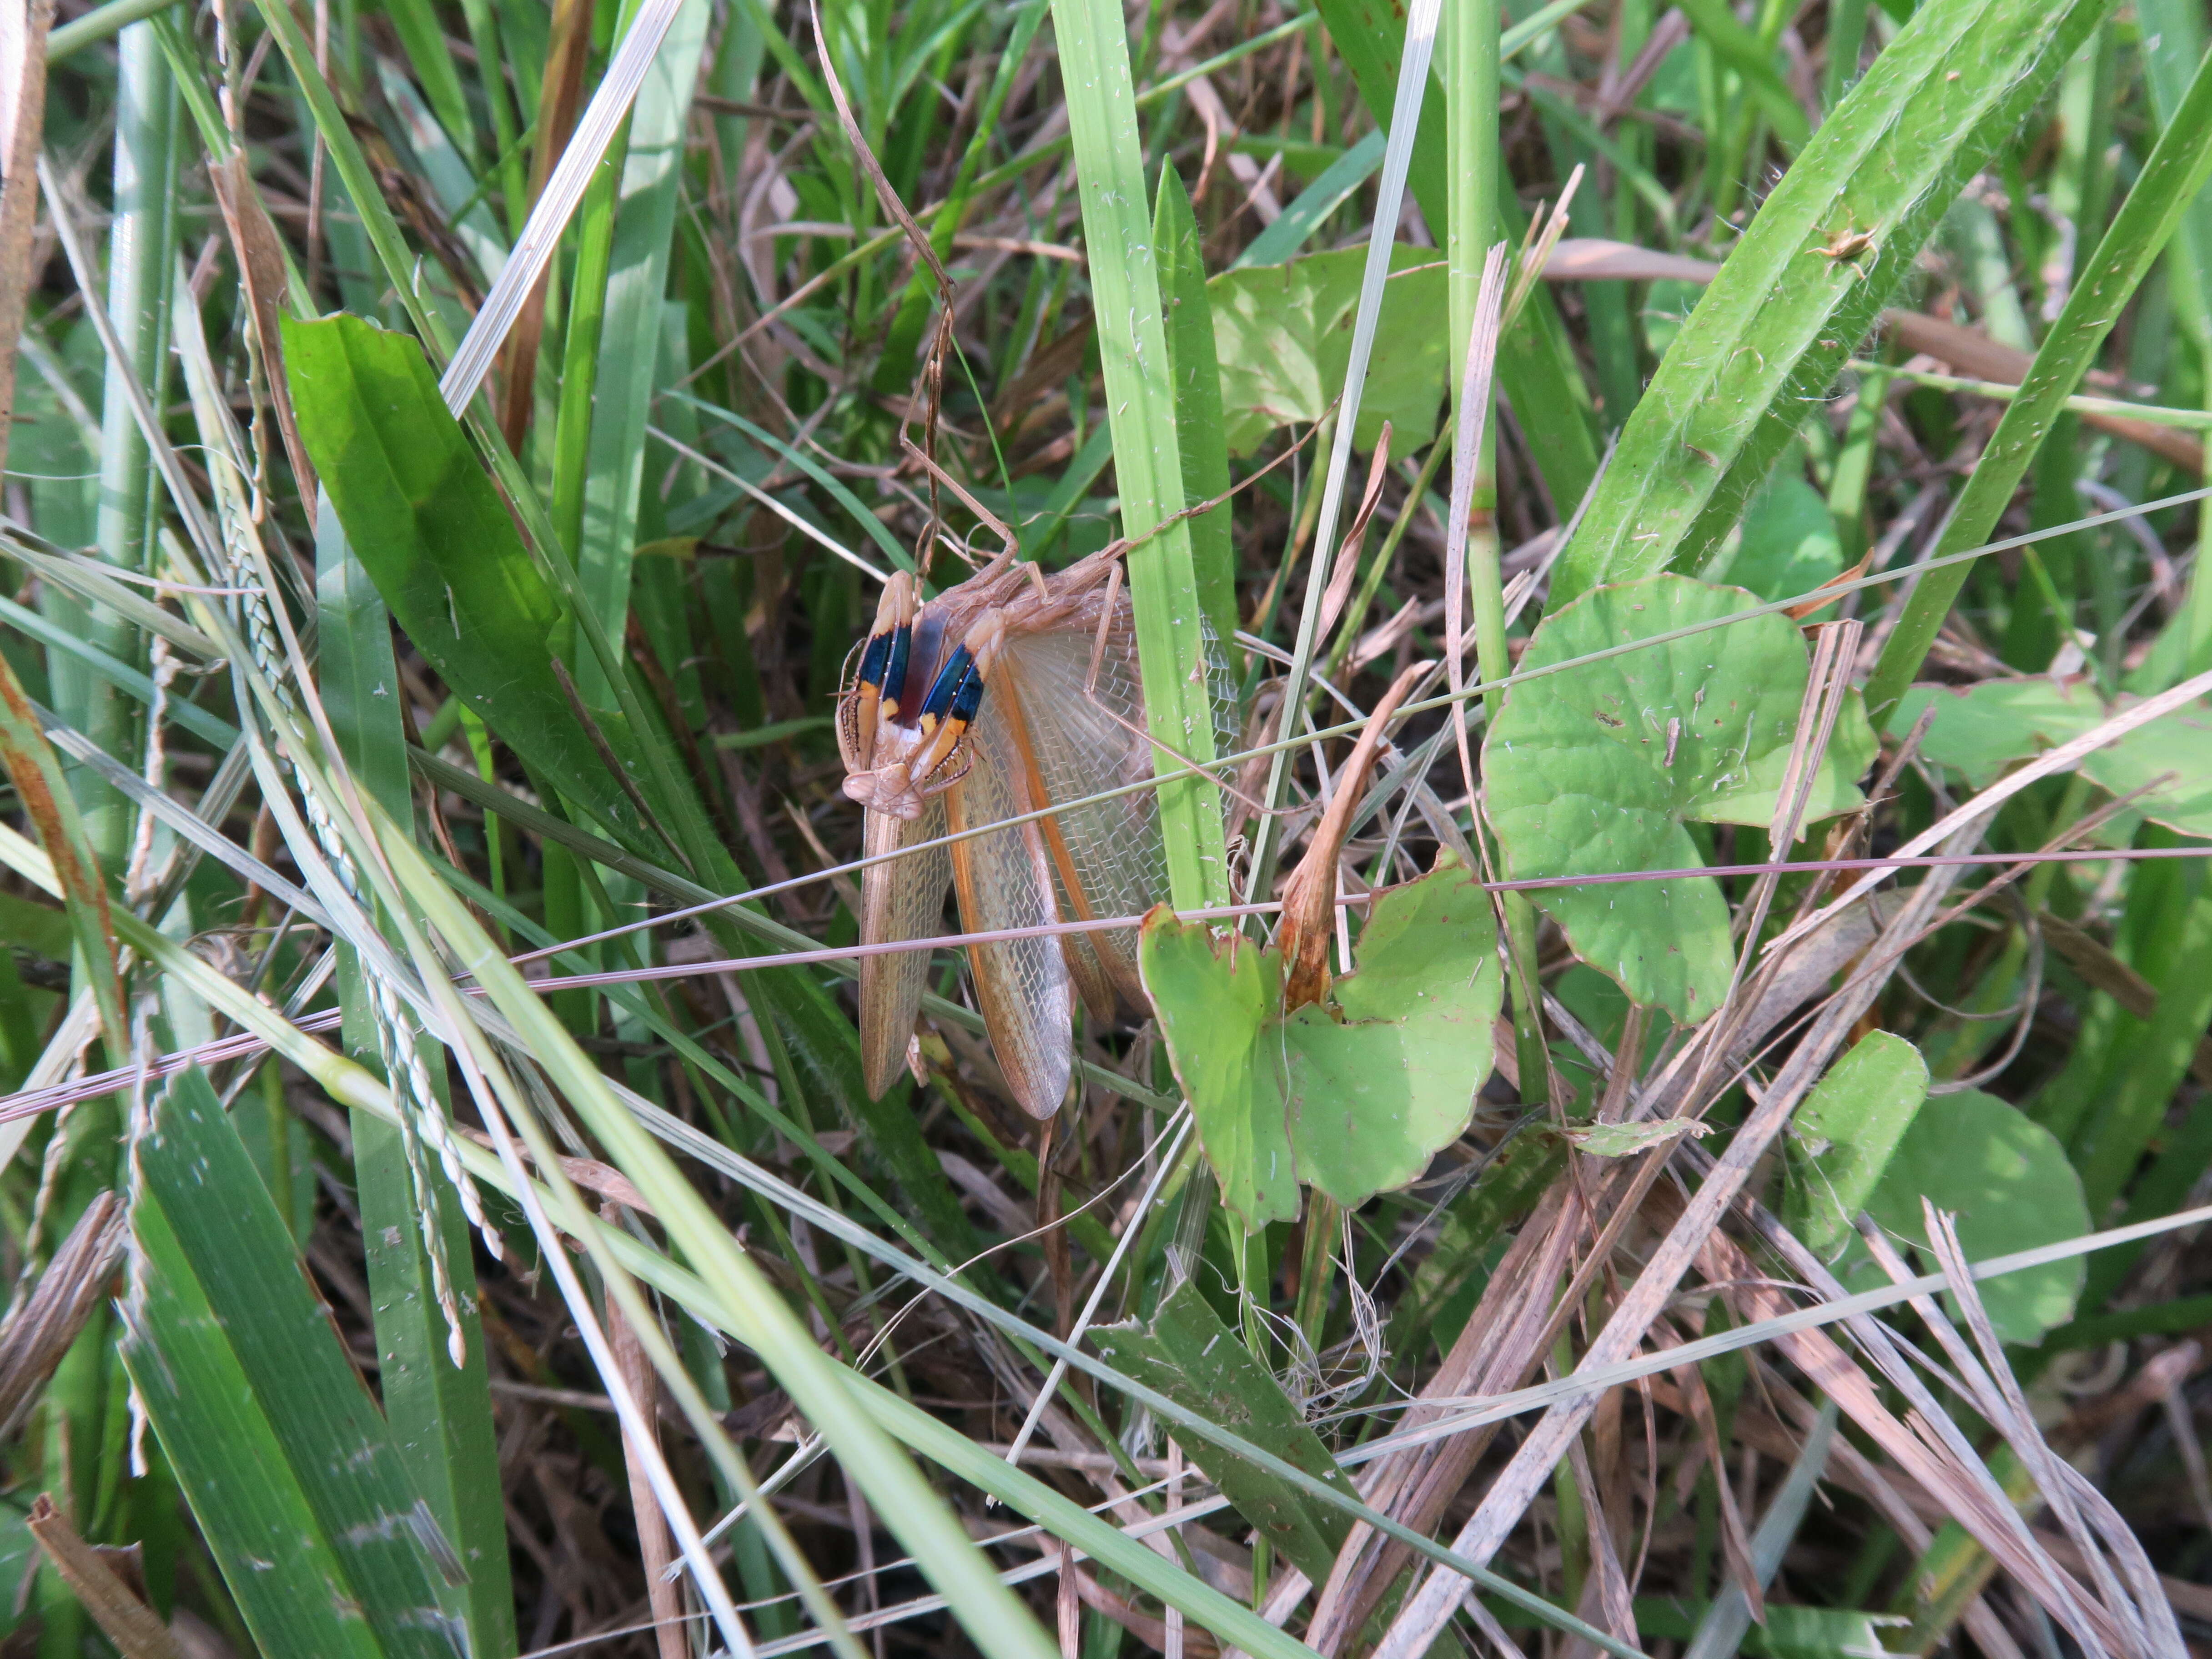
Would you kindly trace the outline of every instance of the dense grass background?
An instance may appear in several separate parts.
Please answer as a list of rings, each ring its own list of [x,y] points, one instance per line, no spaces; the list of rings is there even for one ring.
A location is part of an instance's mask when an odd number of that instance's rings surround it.
[[[2193,0],[1522,0],[1111,4],[1106,1],[318,0],[0,0],[0,1638],[8,1654],[1125,1653],[2186,1654],[2212,1641],[2212,1484],[2198,1443],[2212,1270],[2197,1236],[2212,1188],[2212,586],[2198,566],[2212,368],[2212,77]],[[938,951],[908,1079],[869,1099],[853,1029],[862,830],[832,730],[836,692],[893,568],[949,586],[1003,545],[1055,572],[1121,538],[1152,736],[1161,823],[1174,907],[1249,906],[1243,945],[1334,964],[1335,1012],[1223,1011],[1206,933],[1150,935],[1150,1009],[1079,1021],[1077,1086],[1048,1127],[1018,1109],[951,947]],[[1520,881],[1413,937],[1363,898],[1443,867]],[[1358,1108],[1361,1027],[1404,1035],[1405,1113]],[[1429,998],[1465,996],[1466,1026],[1422,1027]]]

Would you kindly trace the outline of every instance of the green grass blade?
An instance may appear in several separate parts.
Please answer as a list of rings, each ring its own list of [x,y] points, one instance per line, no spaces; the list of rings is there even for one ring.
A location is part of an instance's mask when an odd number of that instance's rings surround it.
[[[720,1316],[717,1322],[756,1351],[836,1450],[845,1471],[951,1601],[979,1647],[994,1659],[1048,1659],[1054,1650],[1022,1606],[1001,1586],[945,1506],[896,1445],[864,1413],[848,1383],[711,1207],[613,1093],[599,1071],[468,913],[405,841],[386,834],[385,848],[410,896],[549,1073],[579,1115],[647,1199],[676,1248],[698,1268]]]
[[[332,88],[317,66],[314,47],[288,6],[276,0],[259,0],[257,8],[293,75],[375,257],[428,352],[441,362],[453,354],[453,335],[418,285],[416,259],[393,216],[386,195],[357,141]]]
[[[160,488],[128,389],[134,379],[160,407],[167,365],[168,289],[177,243],[174,209],[178,129],[176,85],[152,22],[135,24],[118,40],[120,59],[106,309],[121,354],[106,363],[102,403],[97,547],[100,558],[123,570],[143,573],[151,567]],[[53,700],[58,713],[110,753],[128,759],[136,753],[142,721],[137,711],[110,685],[86,676],[72,662],[53,662]],[[126,663],[143,663],[145,647],[135,628],[112,613],[58,596],[48,602],[49,616],[79,630],[87,643]],[[122,868],[132,817],[110,789],[92,784],[81,795],[91,846],[112,870]]]
[[[1330,164],[1301,194],[1287,204],[1281,214],[1249,242],[1231,264],[1231,269],[1282,263],[1293,257],[1328,217],[1344,204],[1381,167],[1387,136],[1379,130],[1370,132]]]
[[[1123,535],[1152,537],[1127,557],[1149,724],[1159,741],[1193,760],[1209,760],[1215,753],[1202,627],[1204,597],[1188,522],[1151,532],[1188,501],[1177,428],[1176,392],[1121,9],[1109,0],[1054,0],[1053,14],[1066,95],[1115,453]],[[1158,806],[1174,902],[1181,908],[1226,904],[1230,891],[1220,798],[1210,783],[1187,776],[1160,787]],[[1157,770],[1179,772],[1182,762],[1156,753]]]
[[[472,172],[479,163],[478,149],[457,64],[430,0],[385,0],[384,9],[421,84],[423,96],[451,143],[466,157]]]
[[[117,35],[131,24],[168,9],[177,0],[106,0],[108,2],[53,29],[47,41],[46,63],[51,66]]]
[[[530,215],[499,279],[487,295],[458,349],[444,342],[435,356],[447,362],[441,383],[449,405],[459,411],[471,406],[528,295],[557,249],[563,231],[619,126],[627,119],[630,104],[680,9],[696,0],[641,0],[601,80]]]
[[[1398,223],[1411,168],[1427,129],[1422,112],[1431,104],[1429,63],[1436,45],[1442,9],[1436,0],[1416,0],[1408,17],[1405,57],[1395,75],[1382,173],[1367,242],[1341,396],[1328,423],[1334,429],[1326,470],[1320,478],[1321,491],[1304,599],[1290,662],[1284,676],[1274,735],[1280,740],[1296,739],[1308,724],[1308,693],[1325,584],[1335,559],[1339,522]],[[1279,817],[1261,817],[1255,835],[1248,895],[1271,893],[1280,846]],[[1271,757],[1264,798],[1271,808],[1282,803],[1294,751],[1282,748]]]
[[[1777,68],[1772,55],[1755,33],[1739,21],[1724,0],[1682,0],[1681,8],[1696,33],[1711,47],[1716,56],[1739,74],[1786,149],[1794,152],[1805,143],[1809,130],[1807,116]]]
[[[627,119],[616,131],[584,191],[579,216],[566,329],[563,336],[549,504],[559,556],[580,569],[584,557],[584,497],[589,482],[595,395],[613,249],[615,218],[625,163],[629,124]],[[574,665],[574,641],[564,629],[555,635],[553,652]],[[596,675],[596,665],[579,684],[590,684]]]
[[[376,1334],[383,1405],[403,1460],[469,1571],[466,1613],[476,1654],[495,1659],[514,1653],[516,1643],[506,1534],[469,1229],[453,1201],[440,1206],[446,1261],[467,1348],[467,1364],[457,1370],[447,1358],[447,1327],[434,1292],[398,1127],[363,1109],[351,1112],[354,1162]],[[325,500],[320,509],[318,539],[318,689],[345,763],[358,787],[403,821],[412,818],[410,780],[399,720],[389,615]],[[367,971],[356,952],[341,945],[340,997],[349,1013],[346,1048],[357,1060],[374,1066],[380,1049],[359,976]]]
[[[1224,499],[1231,487],[1212,308],[1206,290],[1201,238],[1180,176],[1170,165],[1161,171],[1153,237],[1159,255],[1163,295],[1169,309],[1167,333],[1172,363],[1185,503],[1188,507],[1218,500],[1221,504],[1188,520],[1198,594],[1217,642],[1225,651],[1238,625],[1231,507]]]
[[[1498,377],[1528,437],[1530,451],[1555,505],[1562,514],[1571,512],[1595,475],[1599,456],[1588,393],[1550,295],[1540,286],[1522,307],[1520,323],[1500,340]],[[1352,74],[1364,103],[1387,133],[1403,48],[1404,19],[1398,7],[1381,0],[1320,0],[1332,41]],[[1431,231],[1441,244],[1449,238],[1450,171],[1446,156],[1444,100],[1425,98],[1408,166],[1407,179]],[[1499,233],[1511,239],[1520,234],[1519,216],[1510,189],[1498,192]]]
[[[2131,191],[2087,263],[1960,495],[1929,558],[1937,559],[1967,550],[1985,539],[2128,300],[2131,297],[2212,172],[2212,56],[2208,56],[2144,164]],[[1867,686],[1868,714],[1879,730],[1910,685],[1975,562],[1964,561],[1929,573],[1909,598]]]
[[[1815,135],[1766,201],[1673,343],[1623,432],[1616,459],[1553,578],[1554,605],[1592,586],[1672,568],[1695,568],[1718,544],[1793,433],[1804,405],[1826,393],[1849,353],[1909,278],[1917,253],[1952,198],[2012,131],[2108,7],[2105,0],[2080,0],[2054,23],[2045,0],[1929,0]],[[1860,233],[1870,239],[1855,262],[1823,251]]]
[[[2168,258],[2167,293],[2187,338],[2197,354],[2199,379],[2212,359],[2212,191],[2200,191],[2176,228]],[[2206,33],[2204,15],[2179,0],[2148,0],[2137,9],[2142,30],[2158,40],[2159,49],[2144,53],[2144,73],[2154,112],[2169,127],[2186,94],[2188,67],[2203,55]],[[2212,663],[2212,573],[2201,561],[2191,578],[2185,603],[2144,666],[2146,681],[2133,688],[2151,692],[2179,681]],[[2198,507],[2199,541],[2212,531],[2212,507]],[[2084,158],[2085,164],[2101,167],[2103,155],[2094,152]],[[2086,238],[2092,222],[2085,219],[2081,234]],[[2212,399],[2212,383],[2206,384],[2207,399]]]
[[[140,1256],[123,1310],[125,1362],[232,1592],[264,1652],[452,1659],[461,1566],[409,1479],[398,1450],[313,1293],[278,1213],[203,1073],[183,1073],[162,1091],[149,1133],[137,1144],[131,1218]]]
[[[625,630],[647,443],[647,417],[658,383],[665,291],[686,120],[709,21],[705,4],[692,4],[679,11],[633,104],[605,293],[583,492],[577,576],[585,599],[604,619],[609,636],[620,640]],[[593,659],[582,665],[579,687],[589,704],[612,701],[600,691],[601,666]]]

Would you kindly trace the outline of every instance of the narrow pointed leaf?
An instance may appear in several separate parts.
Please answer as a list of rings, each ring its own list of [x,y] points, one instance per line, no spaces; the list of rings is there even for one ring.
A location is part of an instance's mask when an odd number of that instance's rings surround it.
[[[311,1288],[283,1222],[203,1073],[181,1073],[161,1092],[150,1132],[136,1145],[131,1224],[140,1255],[123,1310],[123,1359],[240,1612],[264,1652],[449,1659],[468,1652],[458,1593],[467,1574],[411,1481],[383,1419]]]

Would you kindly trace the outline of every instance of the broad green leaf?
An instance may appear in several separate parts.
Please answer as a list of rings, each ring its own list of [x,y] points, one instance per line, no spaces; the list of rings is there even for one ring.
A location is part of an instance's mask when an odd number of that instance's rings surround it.
[[[1929,1073],[1916,1047],[1887,1031],[1875,1031],[1862,1040],[1828,1071],[1793,1118],[1788,1149],[1791,1177],[1786,1214],[1792,1229],[1814,1250],[1826,1252],[1851,1237],[1853,1224],[1926,1097]]]
[[[393,614],[444,680],[527,762],[634,851],[661,849],[578,720],[553,672],[550,641],[564,634],[562,602],[532,562],[498,493],[439,394],[428,365],[414,340],[343,314],[315,322],[284,321],[283,337],[295,410],[304,441],[352,546]],[[635,781],[648,778],[620,714],[601,710],[594,719]]]
[[[1279,1046],[1264,1040],[1279,1029],[1282,1007],[1280,956],[1231,929],[1218,942],[1206,924],[1185,924],[1163,906],[1148,916],[1140,938],[1140,968],[1145,986],[1160,1018],[1178,1080],[1192,1106],[1200,1139],[1218,1177],[1224,1205],[1255,1226],[1297,1215],[1299,1202],[1284,1096],[1284,1061]]]
[[[2154,720],[2082,758],[2081,772],[2106,792],[2119,797],[2154,784],[2131,804],[2132,809],[2186,836],[2212,837],[2212,707],[2200,703]]]
[[[1252,1229],[1298,1214],[1298,1182],[1314,1185],[1347,1208],[1413,1180],[1469,1121],[1474,1091],[1488,1074],[1502,985],[1490,902],[1456,861],[1443,854],[1432,874],[1383,894],[1358,945],[1356,971],[1336,981],[1330,1002],[1283,1014],[1279,955],[1157,908],[1146,921],[1140,948],[1140,968],[1225,1204]]]
[[[264,1653],[452,1659],[468,1651],[459,1588],[466,1574],[408,1474],[383,1419],[312,1289],[282,1221],[204,1074],[194,1068],[161,1091],[150,1131],[136,1144],[131,1225],[139,1254],[123,1311],[122,1358],[235,1601]]]
[[[1918,252],[1954,198],[2008,138],[2110,4],[2110,0],[2077,0],[2056,16],[2050,0],[1928,0],[1814,134],[1768,197],[1671,346],[1625,428],[1612,465],[1553,580],[1555,602],[1602,584],[1703,563],[1792,438],[1806,404],[1826,395],[1843,364],[1911,277]]]
[[[1277,1382],[1212,1310],[1196,1284],[1187,1279],[1162,1301],[1149,1327],[1132,1322],[1095,1329],[1091,1339],[1103,1358],[1139,1382],[1351,1494],[1352,1487],[1320,1439]],[[1288,1560],[1316,1582],[1324,1581],[1349,1526],[1344,1512],[1316,1504],[1276,1475],[1194,1436],[1184,1446],[1188,1457],[1223,1491],[1240,1514]]]
[[[1378,1192],[1400,1188],[1422,1174],[1435,1152],[1457,1138],[1469,1121],[1474,1097],[1492,1068],[1493,1028],[1502,999],[1502,971],[1493,939],[1494,913],[1487,896],[1455,861],[1441,858],[1436,872],[1382,895],[1357,944],[1354,970],[1335,981],[1329,1006],[1301,1007],[1291,1014],[1284,1032],[1289,1053],[1289,1125],[1300,1176],[1350,1211]]]
[[[2041,677],[1985,680],[1966,689],[1919,684],[1906,691],[1893,723],[1900,731],[1909,730],[1927,706],[1936,709],[1922,742],[1922,753],[1930,761],[1960,771],[1970,787],[1978,790],[1993,782],[2016,763],[2081,734],[2105,719],[2106,711],[2087,684],[2063,685]]]
[[[1774,601],[1808,593],[1838,574],[1844,568],[1840,539],[1826,500],[1795,467],[1779,467],[1752,500],[1745,513],[1738,545],[1711,577],[1746,588],[1763,600]]]
[[[1985,787],[2019,762],[2083,734],[2130,705],[2129,697],[2108,706],[2083,682],[2061,685],[2044,677],[1984,681],[1966,689],[1915,685],[1901,698],[1893,724],[1905,730],[1930,703],[1936,710],[1922,744],[1929,759],[1958,769],[1973,789]],[[2130,811],[2186,835],[2212,837],[2212,705],[2198,704],[2154,720],[2082,757],[2081,771],[2100,788],[2118,798],[2142,789]]]
[[[1232,454],[1249,454],[1279,426],[1318,422],[1342,392],[1366,253],[1358,248],[1310,256],[1283,265],[1241,267],[1215,276],[1206,286],[1212,301],[1228,447]],[[1445,302],[1446,273],[1430,249],[1395,249],[1353,441],[1361,449],[1372,448],[1386,420],[1393,424],[1393,449],[1407,452],[1433,439],[1445,386],[1449,342],[1433,325]]]
[[[1768,824],[1788,766],[1808,668],[1802,636],[1786,617],[1771,613],[1559,672],[1515,690],[1483,745],[1487,810],[1512,879],[1696,867],[1704,863],[1686,823]],[[1725,992],[1733,963],[1728,908],[1714,879],[1698,877],[1535,890],[1531,896],[1560,923],[1578,955],[1644,1006],[1659,1006],[1686,1025],[1711,1012]],[[1520,664],[1522,673],[1753,608],[1746,592],[1663,575],[1591,592],[1543,620]],[[1854,696],[1845,708],[1805,806],[1808,824],[1857,805],[1854,781],[1874,757],[1874,741]]]
[[[2092,1227],[2080,1182],[2056,1138],[2015,1108],[1985,1093],[1970,1091],[1929,1099],[1901,1139],[1865,1206],[1871,1217],[1890,1233],[1925,1247],[1923,1196],[1941,1210],[1956,1213],[1959,1237],[1970,1262],[2077,1237]],[[2030,1343],[2071,1317],[2084,1275],[2084,1262],[2079,1256],[1980,1282],[1979,1291],[1996,1332],[2008,1342]],[[1857,1278],[1872,1284],[1870,1262]]]

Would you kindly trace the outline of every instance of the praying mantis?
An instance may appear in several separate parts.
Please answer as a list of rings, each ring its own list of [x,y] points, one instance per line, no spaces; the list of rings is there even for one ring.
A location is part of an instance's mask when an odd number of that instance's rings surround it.
[[[837,724],[848,796],[867,810],[861,894],[861,943],[878,946],[937,933],[948,886],[956,896],[963,932],[983,933],[1143,913],[1167,894],[1166,863],[1154,798],[1149,790],[1088,799],[1153,776],[1130,602],[1120,581],[1120,544],[1052,574],[1003,551],[955,586],[924,601],[908,574],[892,575],[840,696]],[[1137,931],[1129,928],[971,942],[967,953],[977,1003],[1013,1098],[1039,1121],[1059,1111],[1073,1075],[1074,1009],[1078,998],[1094,1019],[1146,1006],[1137,969]],[[927,950],[864,955],[860,978],[860,1042],[866,1087],[879,1097],[905,1067],[930,963]],[[1063,810],[1022,823],[1006,822],[1064,802]]]

